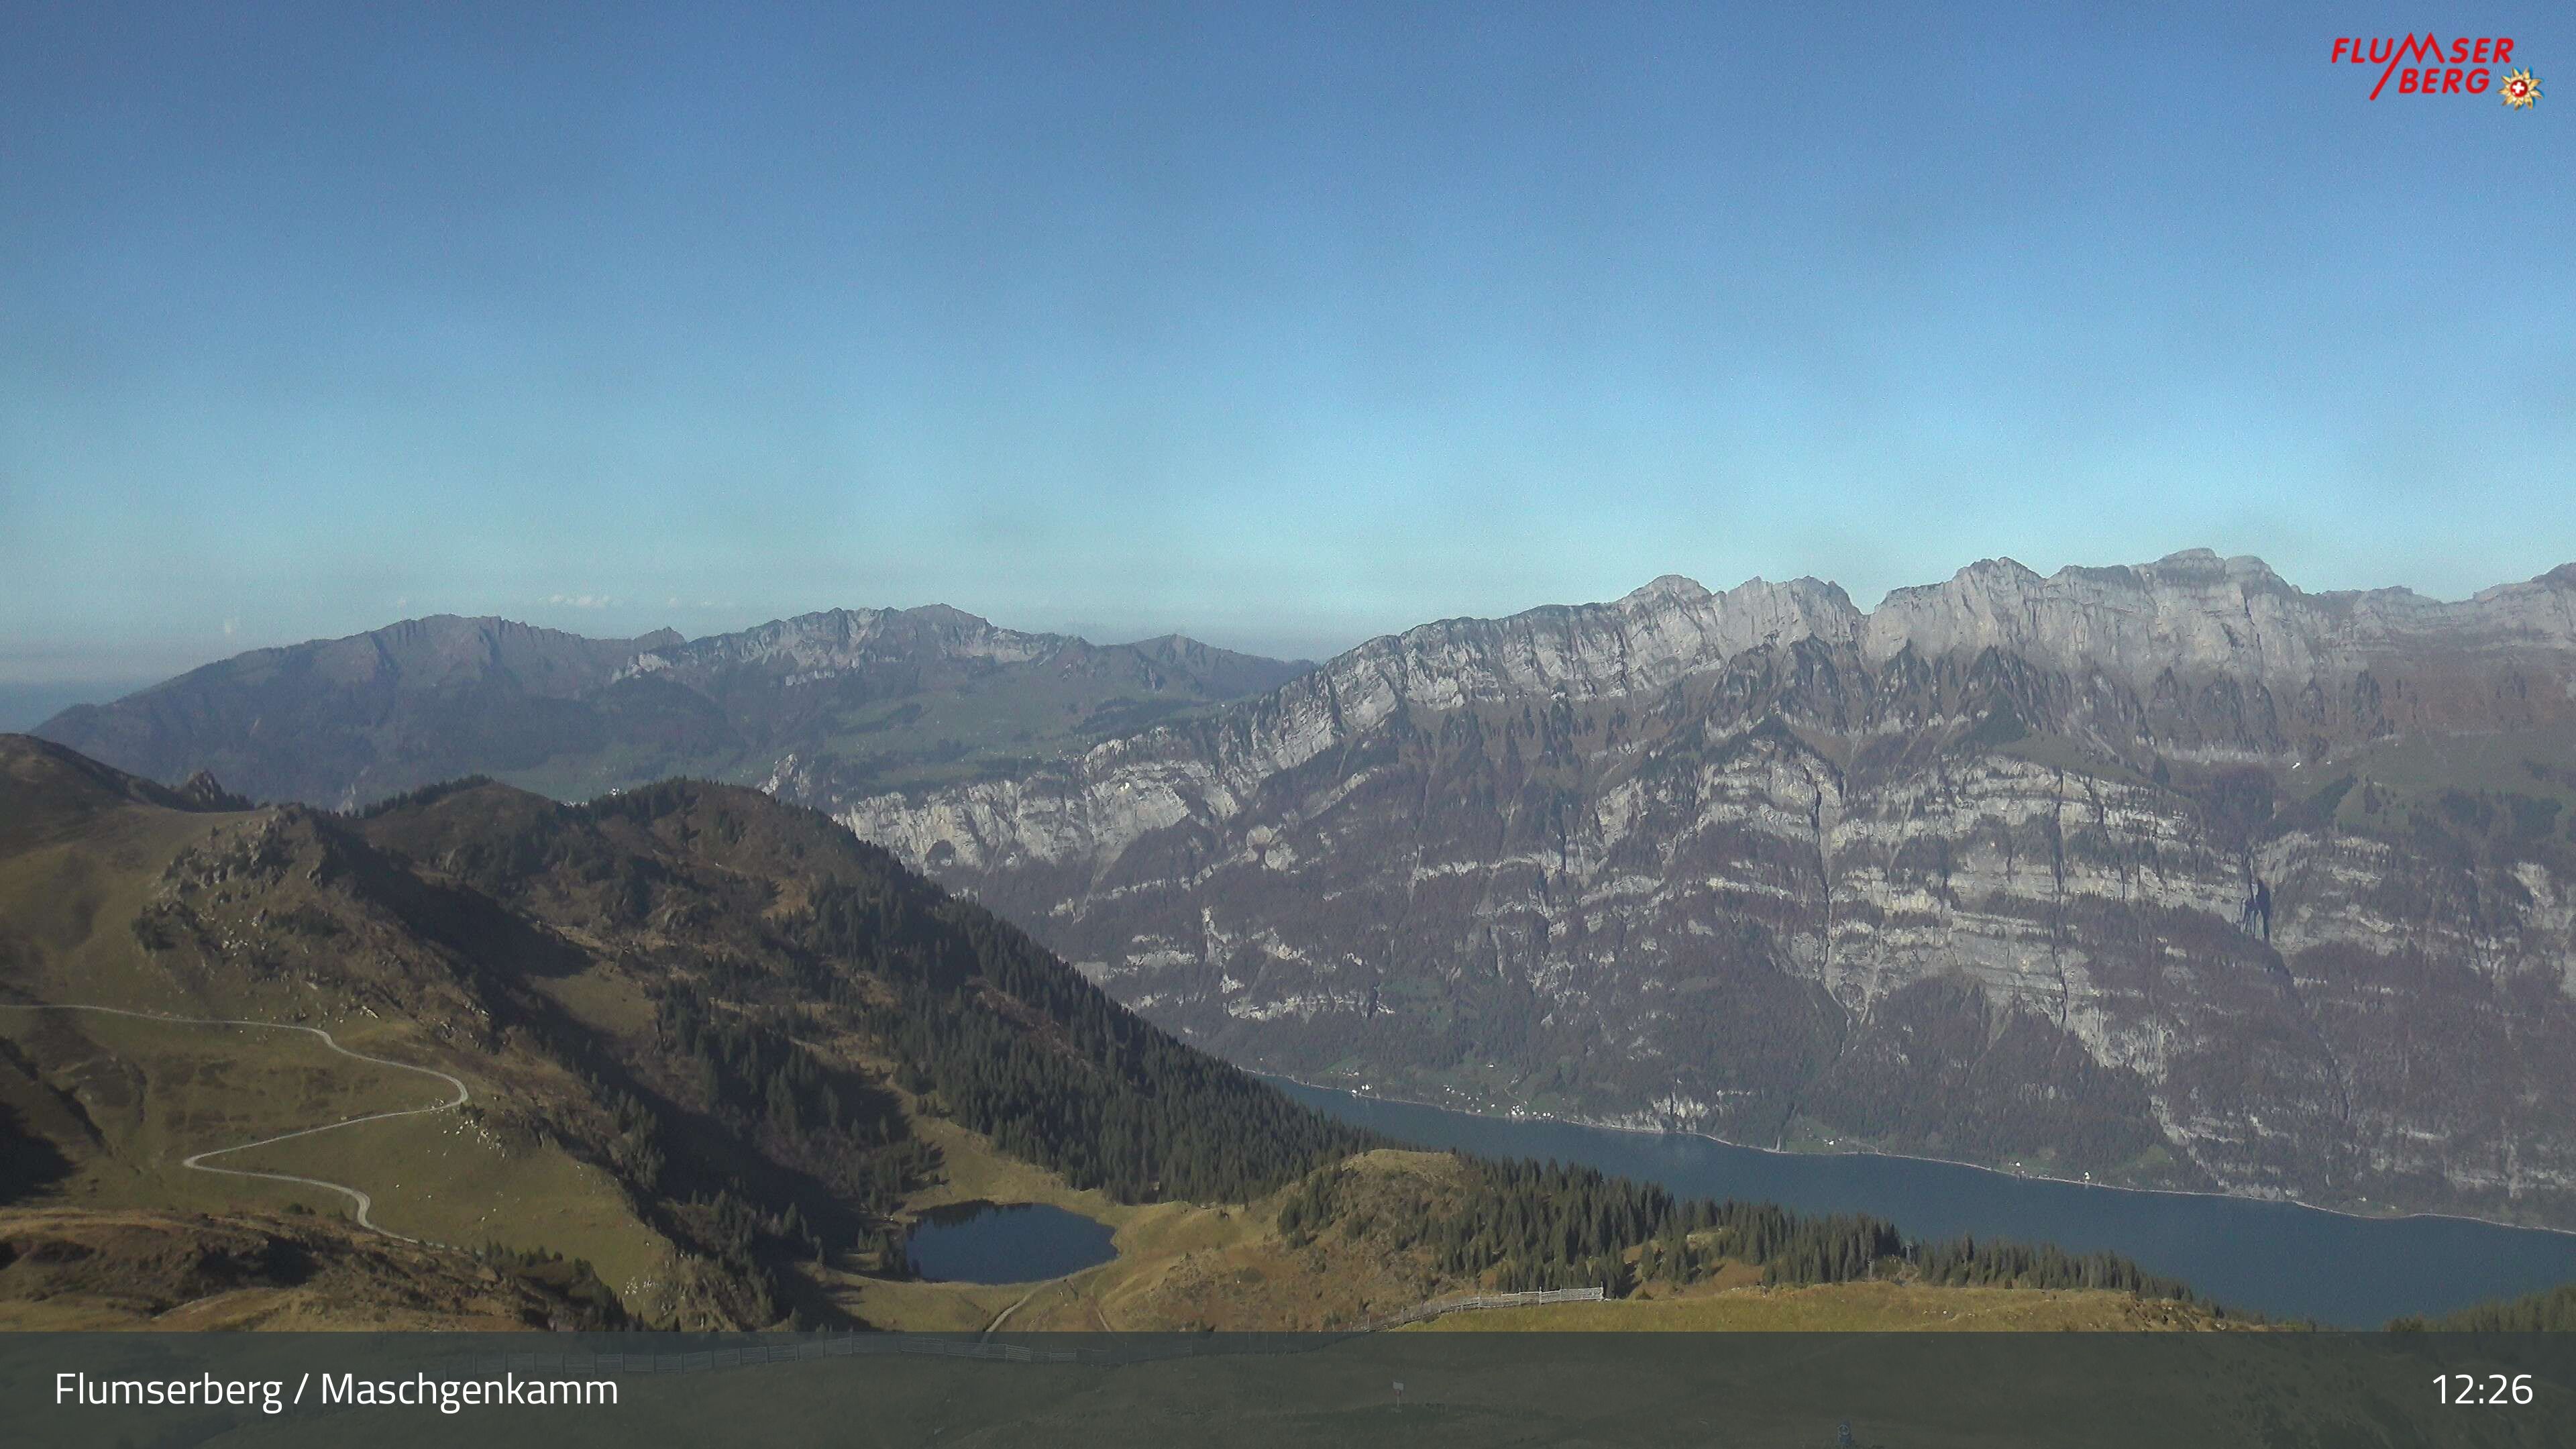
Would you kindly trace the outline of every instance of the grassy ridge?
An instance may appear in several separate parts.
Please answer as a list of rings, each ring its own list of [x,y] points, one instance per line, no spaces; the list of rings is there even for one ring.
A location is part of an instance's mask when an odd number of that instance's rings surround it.
[[[915,1124],[950,1121],[1120,1202],[1257,1195],[1361,1144],[1360,1136],[1161,1036],[1011,929],[918,880],[823,817],[732,787],[678,782],[571,808],[486,781],[426,790],[349,820],[298,809],[202,812],[29,741],[0,751],[47,832],[0,861],[0,990],[24,999],[318,1024],[394,1059],[446,1069],[474,1083],[476,1103],[463,1113],[368,1124],[245,1152],[237,1165],[346,1183],[374,1195],[387,1228],[439,1241],[569,1253],[593,1261],[648,1320],[712,1326],[852,1321],[792,1269],[836,1254],[887,1263],[910,1197],[943,1178],[939,1145]],[[185,1029],[30,1025],[19,1063],[1,1076],[17,1138],[55,1142],[76,1162],[40,1188],[56,1199],[114,1206],[325,1208],[320,1190],[178,1171],[177,1156],[414,1101],[310,1047],[186,1037]]]

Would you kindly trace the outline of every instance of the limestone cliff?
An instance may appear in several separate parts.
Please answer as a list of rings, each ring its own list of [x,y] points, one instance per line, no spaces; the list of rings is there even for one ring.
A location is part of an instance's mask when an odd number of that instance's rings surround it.
[[[1991,561],[1862,613],[1832,584],[1753,582],[1721,594],[1669,577],[1613,603],[1435,624],[1371,642],[1263,695],[1012,777],[909,795],[839,798],[788,775],[774,782],[1013,915],[1145,1013],[1245,1062],[1472,1106],[1701,1129],[1739,1140],[1883,1147],[2063,1173],[2284,1196],[2359,1208],[2439,1208],[2576,1225],[2576,707],[2576,569],[2447,604],[2399,591],[2306,595],[2256,561],[2194,552],[2138,567],[2035,573]]]

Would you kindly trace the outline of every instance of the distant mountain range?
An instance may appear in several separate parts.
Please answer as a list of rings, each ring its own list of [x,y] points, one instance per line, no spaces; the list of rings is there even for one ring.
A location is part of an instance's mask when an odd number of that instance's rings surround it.
[[[43,732],[165,781],[211,766],[236,788],[344,805],[426,777],[477,769],[570,795],[677,769],[743,780],[816,808],[1018,922],[1146,1016],[1242,1064],[1483,1110],[1527,1110],[1781,1146],[1902,1151],[2097,1180],[2296,1198],[2361,1211],[2440,1209],[2576,1227],[2576,565],[2449,604],[2400,590],[2307,594],[2256,560],[2195,551],[2132,567],[2035,572],[1994,560],[1861,611],[1832,583],[1754,581],[1721,594],[1670,576],[1615,602],[1437,623],[1372,641],[1310,670],[1172,643],[1111,649],[1005,631],[947,610],[817,615],[715,640],[550,641],[561,667],[491,670],[413,693],[341,664],[356,683],[300,684],[361,641],[245,656],[99,710],[67,712]],[[427,622],[472,636],[497,659],[512,625]]]
[[[249,796],[351,809],[421,785],[479,772],[562,798],[584,798],[674,775],[756,783],[787,767],[852,795],[1006,773],[1208,704],[1264,692],[1309,667],[1220,650],[1179,636],[1104,647],[1071,636],[1019,633],[940,605],[908,610],[833,610],[689,642],[668,629],[631,640],[597,640],[494,618],[427,617],[340,639],[258,651],[209,665],[107,705],[69,708],[33,732],[140,775],[172,779],[206,769]]]

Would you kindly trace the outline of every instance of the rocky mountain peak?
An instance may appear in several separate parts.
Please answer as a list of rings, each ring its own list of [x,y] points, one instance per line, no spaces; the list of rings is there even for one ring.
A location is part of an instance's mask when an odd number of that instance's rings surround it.
[[[1837,644],[1848,644],[1867,620],[1838,584],[1807,576],[1776,583],[1756,577],[1717,597],[1731,625],[1753,644],[1785,645],[1802,638],[1815,638]]]
[[[990,632],[994,627],[987,619],[942,603],[934,603],[901,611],[900,617],[925,625],[972,633]]]
[[[1720,668],[1748,651],[1814,641],[1879,663],[1909,651],[1923,658],[2001,652],[2077,676],[2099,672],[2145,695],[2166,675],[2197,680],[2223,675],[2289,699],[2313,688],[2349,692],[2375,659],[2447,640],[2466,648],[2482,641],[2576,653],[2576,615],[2550,587],[2516,584],[2496,598],[2449,606],[2405,592],[2307,595],[2258,559],[2201,548],[2130,566],[2066,567],[2046,577],[2010,557],[1980,560],[1940,583],[1892,590],[1877,610],[1864,614],[1838,585],[1809,576],[1778,583],[1758,577],[1717,593],[1680,574],[1665,575],[1609,603],[1542,607],[1499,619],[1450,619],[1380,638],[1334,659],[1277,699],[1278,717],[1293,721],[1272,760],[1302,759],[1344,729],[1362,727],[1405,705],[1442,709],[1523,696],[1599,698],[1657,690],[1685,676]]]
[[[2207,547],[2193,547],[2172,552],[2151,564],[2138,566],[2141,570],[2174,572],[2223,570],[2226,562],[2215,550]]]
[[[2261,558],[2251,555],[2224,557],[2207,548],[2193,548],[2172,553],[2154,562],[2118,571],[2129,574],[2148,584],[2179,587],[2236,585],[2243,588],[2288,590],[2290,586]]]
[[[2576,622],[2562,609],[2534,605],[2535,585],[2506,586],[2462,604],[2444,604],[2401,589],[2310,595],[2284,580],[2260,558],[2192,548],[2142,565],[2102,568],[2068,567],[2044,578],[2008,558],[1972,564],[1944,583],[1894,590],[1869,618],[1864,638],[1867,655],[1882,660],[1910,648],[1920,655],[1999,648],[2063,669],[2098,669],[2141,685],[2168,671],[2232,674],[2296,692],[2313,680],[2351,677],[2390,651],[2425,646],[2471,649],[2502,641],[2576,651]]]
[[[201,769],[191,774],[175,791],[180,799],[197,808],[215,811],[238,811],[252,808],[252,802],[226,789],[211,771]]]
[[[1654,607],[1669,603],[1690,604],[1704,601],[1712,597],[1712,592],[1695,580],[1681,574],[1664,574],[1623,597],[1620,604]]]

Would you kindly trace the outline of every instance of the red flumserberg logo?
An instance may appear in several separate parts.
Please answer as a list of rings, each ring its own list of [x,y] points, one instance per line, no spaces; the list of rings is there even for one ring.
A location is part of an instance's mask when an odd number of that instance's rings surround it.
[[[2538,81],[2527,68],[2498,74],[2513,58],[2515,42],[2511,37],[2455,37],[2446,44],[2436,33],[2367,39],[2339,37],[2332,44],[2331,61],[2380,67],[2368,98],[2376,102],[2395,83],[2394,94],[2406,96],[2484,95],[2496,90],[2507,108],[2528,109],[2541,95]]]

